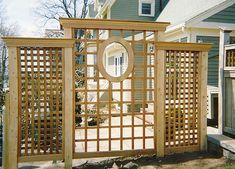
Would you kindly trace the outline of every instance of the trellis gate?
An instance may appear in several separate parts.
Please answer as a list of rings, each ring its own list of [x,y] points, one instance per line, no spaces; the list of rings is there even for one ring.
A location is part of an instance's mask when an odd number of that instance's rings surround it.
[[[163,156],[167,154],[180,152],[206,150],[206,102],[207,70],[207,52],[211,45],[167,42],[159,42],[168,23],[160,23],[129,21],[68,19],[60,19],[66,39],[10,38],[3,38],[8,47],[9,57],[10,92],[8,106],[8,114],[5,114],[5,131],[7,135],[5,139],[5,168],[17,168],[18,163],[49,160],[65,160],[65,168],[72,168],[72,159],[83,158],[90,158],[108,156],[124,156],[155,153],[159,156]],[[103,54],[114,43],[119,44],[125,49],[128,56],[126,71],[120,76],[113,76],[108,73],[104,63]],[[95,124],[90,126],[92,120]]]

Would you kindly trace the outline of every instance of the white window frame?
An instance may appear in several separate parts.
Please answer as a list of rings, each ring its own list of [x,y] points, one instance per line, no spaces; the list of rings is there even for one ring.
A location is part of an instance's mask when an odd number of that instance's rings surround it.
[[[139,16],[149,16],[154,17],[155,15],[155,0],[139,0]],[[147,3],[151,4],[151,14],[142,14],[142,3]]]
[[[115,73],[114,72],[115,76],[121,76],[122,74],[124,63],[125,61],[124,60],[125,56],[124,58],[124,53],[122,53],[121,56],[115,56],[114,59]],[[122,62],[123,62],[121,65],[121,58],[123,58]],[[116,62],[116,58],[117,60],[117,65]]]

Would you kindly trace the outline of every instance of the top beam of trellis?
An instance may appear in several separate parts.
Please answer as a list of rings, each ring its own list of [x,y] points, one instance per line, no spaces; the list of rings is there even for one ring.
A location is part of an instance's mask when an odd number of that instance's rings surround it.
[[[72,47],[74,44],[75,43],[73,39],[68,39],[50,38],[31,38],[13,37],[4,37],[2,38],[9,48],[10,47],[18,47],[22,46],[27,47],[27,46],[32,47]]]
[[[74,19],[68,18],[60,18],[60,23],[63,28],[74,28],[93,29],[103,29],[122,30],[134,30],[144,31],[142,30],[151,31],[165,31],[167,26],[171,25],[170,24],[169,22],[151,22],[135,21],[131,21],[115,20],[111,20],[91,19],[80,19],[72,18]]]

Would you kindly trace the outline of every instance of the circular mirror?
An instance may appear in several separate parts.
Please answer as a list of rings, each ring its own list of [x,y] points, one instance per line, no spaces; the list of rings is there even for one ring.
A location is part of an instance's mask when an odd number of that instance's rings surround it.
[[[117,82],[122,81],[128,77],[131,72],[133,68],[133,59],[134,55],[131,47],[128,42],[123,39],[124,38],[116,37],[111,37],[100,45],[98,53],[98,59],[97,61],[100,72],[104,77],[110,81]]]

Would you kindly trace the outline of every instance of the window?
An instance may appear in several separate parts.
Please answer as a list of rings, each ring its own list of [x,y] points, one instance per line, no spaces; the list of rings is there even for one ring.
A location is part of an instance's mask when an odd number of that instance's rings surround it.
[[[155,0],[139,0],[139,16],[154,16],[155,14]]]
[[[123,52],[121,56],[116,56],[115,59],[115,76],[121,76],[123,72],[124,58],[124,54]]]
[[[142,3],[142,14],[151,15],[151,4],[149,3]]]

